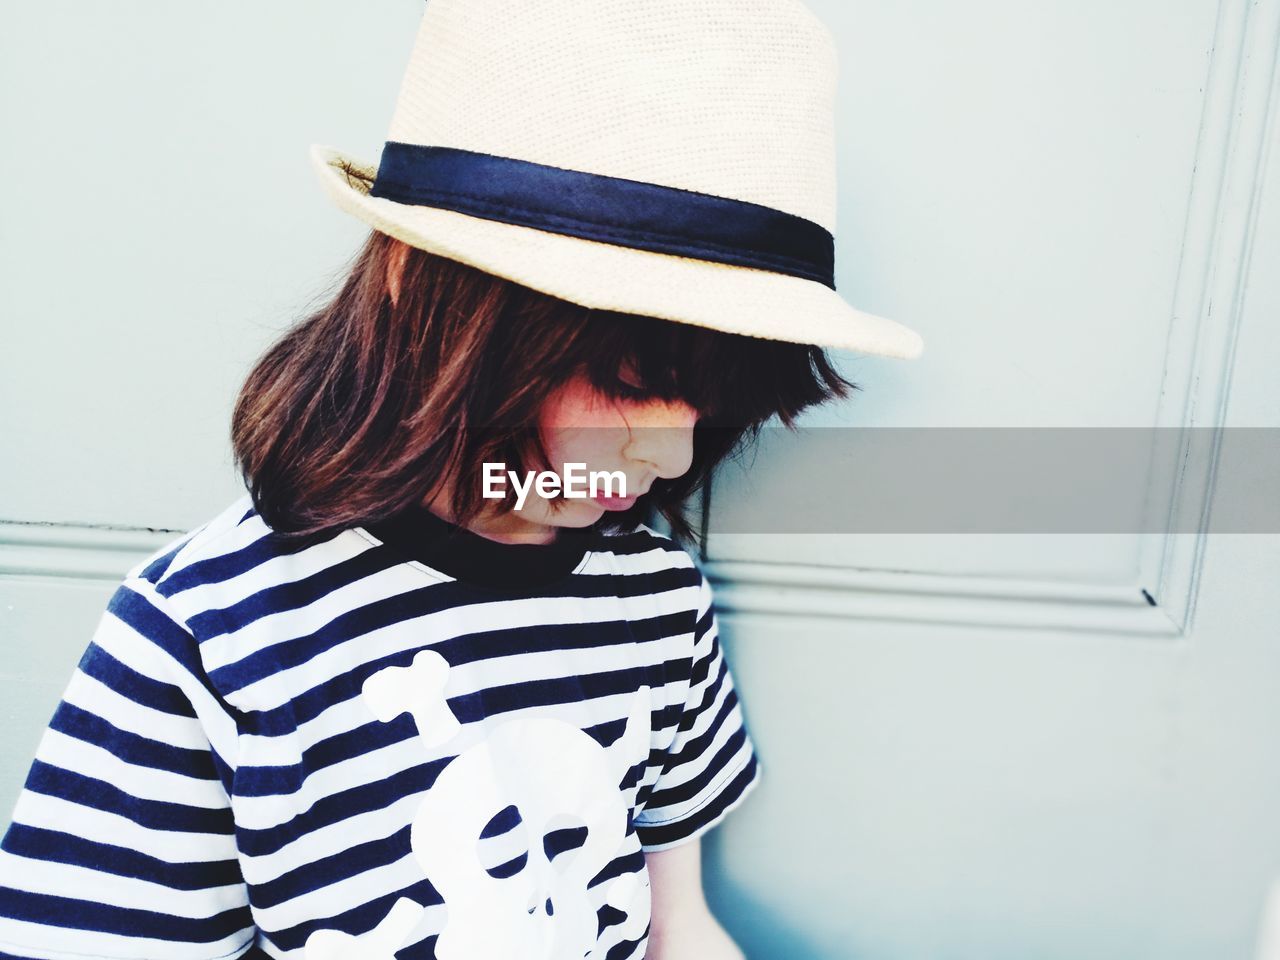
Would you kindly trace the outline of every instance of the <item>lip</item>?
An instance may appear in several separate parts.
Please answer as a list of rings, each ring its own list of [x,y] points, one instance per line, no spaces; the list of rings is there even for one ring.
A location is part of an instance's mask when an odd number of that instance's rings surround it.
[[[633,495],[626,497],[594,497],[593,501],[605,509],[611,511],[621,511],[629,509],[638,501],[640,495]]]

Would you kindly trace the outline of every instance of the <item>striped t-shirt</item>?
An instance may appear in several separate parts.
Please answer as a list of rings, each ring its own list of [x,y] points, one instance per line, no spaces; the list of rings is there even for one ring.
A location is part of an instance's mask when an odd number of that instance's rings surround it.
[[[293,543],[272,532],[247,496],[136,565],[116,589],[41,741],[0,846],[0,957],[186,960],[263,956],[293,960],[497,960],[643,957],[647,940],[651,893],[643,854],[687,842],[712,827],[759,782],[760,770],[721,651],[709,584],[682,546],[643,525],[623,534],[577,531],[544,545],[501,544],[446,523],[423,509]]]

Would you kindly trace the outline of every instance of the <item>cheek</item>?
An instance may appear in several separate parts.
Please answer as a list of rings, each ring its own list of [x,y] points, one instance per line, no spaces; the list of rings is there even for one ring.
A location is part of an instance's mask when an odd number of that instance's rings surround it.
[[[571,382],[553,394],[544,407],[539,421],[548,455],[555,467],[570,462],[598,463],[604,460],[616,459],[617,452],[627,441],[629,434],[625,420],[612,402],[600,396],[585,383]]]
[[[545,435],[545,445],[552,468],[561,471],[566,463],[584,463],[590,467],[597,466],[609,460],[614,459],[604,442],[603,431],[586,428],[562,428],[552,428]]]
[[[614,405],[604,398],[600,397],[588,383],[581,379],[574,379],[553,393],[544,406],[540,418],[540,425],[544,431],[584,428],[600,428],[618,425],[621,419]]]
[[[582,463],[599,468],[612,467],[620,458],[620,452],[629,441],[629,433],[624,424],[619,426],[616,420],[606,423],[592,424],[577,420],[574,425],[561,425],[544,428],[543,435],[546,451],[554,468],[559,469],[566,463]]]

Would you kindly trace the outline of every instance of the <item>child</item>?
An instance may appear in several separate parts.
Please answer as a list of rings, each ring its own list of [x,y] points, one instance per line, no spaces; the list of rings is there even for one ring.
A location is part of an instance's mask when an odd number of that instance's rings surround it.
[[[322,180],[339,203],[375,228],[333,300],[274,344],[247,377],[233,417],[232,445],[248,491],[216,516],[135,565],[115,592],[44,736],[0,847],[0,957],[520,960],[741,958],[701,896],[698,840],[754,789],[761,771],[720,646],[710,586],[680,542],[692,536],[682,505],[723,458],[775,414],[790,426],[801,411],[853,389],[826,361],[824,344],[907,358],[920,350],[911,330],[844,305],[831,283],[830,39],[804,8],[790,1],[429,0],[378,173],[317,148]],[[571,463],[622,478],[626,495],[575,497],[536,487],[521,508],[483,494],[483,464],[566,477]],[[654,513],[668,521],[673,538],[643,522]]]

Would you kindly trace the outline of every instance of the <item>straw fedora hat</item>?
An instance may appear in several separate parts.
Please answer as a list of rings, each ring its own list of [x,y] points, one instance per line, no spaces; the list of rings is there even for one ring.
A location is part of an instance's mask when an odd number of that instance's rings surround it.
[[[378,165],[314,144],[310,155],[326,192],[338,206],[378,230],[412,245],[586,307],[655,317],[746,335],[912,360],[924,348],[920,335],[896,321],[855,309],[834,290],[836,166],[834,128],[837,52],[829,31],[799,0],[427,0]]]

